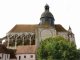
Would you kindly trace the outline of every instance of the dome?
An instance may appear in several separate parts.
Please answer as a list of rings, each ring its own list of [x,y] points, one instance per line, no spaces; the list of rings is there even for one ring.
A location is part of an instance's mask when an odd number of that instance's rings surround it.
[[[42,14],[41,16],[39,25],[41,26],[43,24],[47,21],[48,23],[54,27],[55,27],[54,22],[55,20],[53,14],[49,11],[49,7],[50,8],[48,4],[46,4],[44,8],[45,8],[45,10]]]
[[[41,19],[43,17],[47,17],[54,18],[51,12],[47,11],[44,11],[41,16]]]
[[[49,12],[49,5],[47,3],[44,8],[45,8],[45,11],[42,13],[41,18],[44,18],[42,17],[47,18],[45,17],[53,18],[54,20],[54,18],[51,12]]]

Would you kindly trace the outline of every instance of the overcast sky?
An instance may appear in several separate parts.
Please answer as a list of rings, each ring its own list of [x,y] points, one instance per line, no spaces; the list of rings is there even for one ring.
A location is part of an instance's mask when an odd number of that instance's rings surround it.
[[[80,26],[79,28],[80,24],[80,0],[0,0],[0,38],[4,37],[5,35],[6,37],[6,33],[12,29],[16,24],[39,24],[41,15],[44,11],[44,7],[46,3],[50,6],[50,11],[53,15],[55,19],[55,24],[61,24],[67,31],[69,27],[70,24],[73,33],[75,34],[75,39],[77,47],[78,48],[80,48]]]

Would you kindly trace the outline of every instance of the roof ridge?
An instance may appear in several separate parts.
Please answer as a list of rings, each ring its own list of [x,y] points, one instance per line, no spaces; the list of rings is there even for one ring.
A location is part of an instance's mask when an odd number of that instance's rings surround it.
[[[54,24],[57,25],[62,25],[60,24]]]
[[[15,24],[18,25],[39,25],[37,24]]]

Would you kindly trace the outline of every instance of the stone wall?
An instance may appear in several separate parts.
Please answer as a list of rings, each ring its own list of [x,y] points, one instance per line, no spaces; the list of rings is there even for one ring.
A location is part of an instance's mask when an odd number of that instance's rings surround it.
[[[37,32],[38,36],[38,40],[37,38],[36,43],[37,47],[38,47],[41,41],[42,38],[43,40],[47,38],[52,37],[54,38],[56,35],[56,30],[53,28],[39,28],[37,29],[38,33]]]
[[[21,55],[21,59],[20,60],[36,60],[36,55],[34,54],[20,54],[16,54],[17,60],[19,60],[19,55],[20,57]],[[34,57],[32,58],[31,59],[31,55]],[[23,57],[26,56],[26,58]]]
[[[60,35],[62,37],[63,37],[68,40],[68,32],[57,32],[59,36]]]
[[[5,53],[0,53],[1,60],[9,60],[10,58],[10,54],[4,54]],[[2,54],[3,54],[3,56],[2,58]],[[7,57],[7,55],[8,55],[8,56]]]
[[[53,35],[51,31],[47,29],[45,29],[41,31],[41,40],[43,40],[47,38],[52,37],[52,35]]]

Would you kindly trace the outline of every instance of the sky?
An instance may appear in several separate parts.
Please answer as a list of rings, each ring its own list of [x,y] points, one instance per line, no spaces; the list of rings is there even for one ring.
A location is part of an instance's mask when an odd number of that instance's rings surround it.
[[[53,15],[55,19],[55,24],[61,24],[67,31],[69,27],[70,26],[72,30],[72,31],[75,35],[75,39],[77,47],[78,50],[80,47],[80,35],[79,37],[80,33],[80,26],[79,28],[80,24],[80,0],[0,0],[0,38],[4,37],[5,35],[6,37],[6,33],[10,31],[16,24],[39,24],[41,15],[44,11],[44,7],[46,4],[46,3],[48,4],[50,8],[49,10]]]

